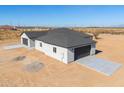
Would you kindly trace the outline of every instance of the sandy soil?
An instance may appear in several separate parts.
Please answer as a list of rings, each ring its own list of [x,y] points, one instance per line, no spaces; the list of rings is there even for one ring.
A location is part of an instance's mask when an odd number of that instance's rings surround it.
[[[95,55],[98,57],[117,62],[122,64],[122,67],[116,72],[111,76],[106,76],[82,66],[74,62],[66,65],[66,64],[63,63],[45,55],[42,53],[36,50],[29,50],[25,48],[16,49],[10,50],[2,50],[2,48],[4,45],[8,45],[10,43],[16,43],[16,41],[8,41],[0,42],[0,86],[47,86],[45,87],[49,86],[53,87],[54,86],[76,86],[74,87],[83,86],[91,86],[89,87],[96,86],[124,86],[124,51],[124,35],[110,35],[102,34],[98,40],[97,45],[97,49],[103,51]],[[38,72],[32,73],[25,70],[24,69],[25,65],[31,63],[33,59],[40,62],[44,64],[44,67]],[[24,55],[28,58],[22,61],[14,62],[13,59],[18,56],[21,56],[19,55]]]

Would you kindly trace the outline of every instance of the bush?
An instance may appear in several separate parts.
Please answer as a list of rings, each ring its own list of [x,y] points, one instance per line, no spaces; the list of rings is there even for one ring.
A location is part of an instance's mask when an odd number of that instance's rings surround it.
[[[94,32],[92,33],[95,38],[95,39],[99,39],[99,37],[98,37],[100,33],[96,32]]]

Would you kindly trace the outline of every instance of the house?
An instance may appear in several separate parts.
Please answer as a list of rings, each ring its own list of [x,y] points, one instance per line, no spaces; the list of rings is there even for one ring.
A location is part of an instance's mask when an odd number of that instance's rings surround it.
[[[64,29],[55,29],[47,31],[39,32],[24,32],[21,36],[21,44],[23,44],[28,47],[33,47],[38,50],[45,53],[47,55],[63,62],[67,64],[68,63],[76,60],[82,57],[90,55],[94,55],[95,53],[95,41],[92,40],[92,36],[84,33],[78,32],[72,30],[66,29],[62,28]]]
[[[17,29],[13,26],[7,25],[1,25],[0,28],[1,31],[6,31],[11,30],[15,30]]]

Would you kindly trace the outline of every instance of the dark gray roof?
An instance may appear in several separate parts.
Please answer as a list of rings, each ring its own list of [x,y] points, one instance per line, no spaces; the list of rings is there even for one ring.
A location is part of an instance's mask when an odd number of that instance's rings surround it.
[[[28,32],[24,32],[30,39],[34,40],[39,37],[44,36],[46,34],[47,34],[48,31],[34,31],[36,32],[32,31],[26,31]]]
[[[94,43],[94,41],[90,38],[88,38],[92,36],[84,33],[83,33],[75,31],[74,31],[67,29],[54,29],[50,31],[48,31],[48,33],[46,35],[38,37],[37,40],[38,40],[51,44],[63,47],[67,47],[65,48],[69,47],[73,47],[81,45]]]

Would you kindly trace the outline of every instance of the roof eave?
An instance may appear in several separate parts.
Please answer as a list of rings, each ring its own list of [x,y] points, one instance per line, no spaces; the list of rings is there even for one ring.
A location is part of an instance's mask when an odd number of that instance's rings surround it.
[[[78,45],[65,47],[66,48],[74,48],[82,46],[91,45],[89,44],[97,43],[95,42],[90,42],[92,43],[87,43]]]

